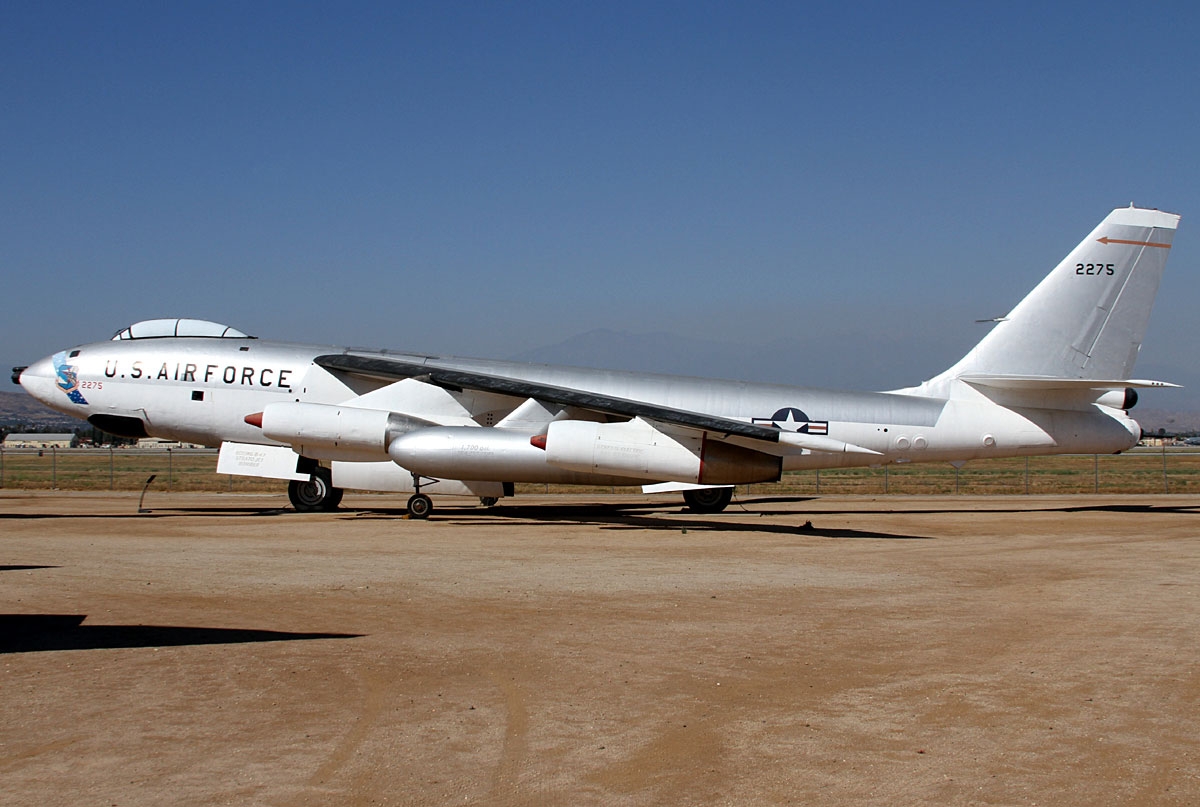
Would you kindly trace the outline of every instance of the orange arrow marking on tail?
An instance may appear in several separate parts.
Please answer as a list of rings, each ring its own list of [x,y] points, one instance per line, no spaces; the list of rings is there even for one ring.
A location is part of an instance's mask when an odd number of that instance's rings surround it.
[[[1171,244],[1158,243],[1143,241],[1116,239],[1105,237],[1097,239],[1098,242],[1106,244],[1120,244],[1142,246],[1147,247],[1166,248],[1170,248]]]

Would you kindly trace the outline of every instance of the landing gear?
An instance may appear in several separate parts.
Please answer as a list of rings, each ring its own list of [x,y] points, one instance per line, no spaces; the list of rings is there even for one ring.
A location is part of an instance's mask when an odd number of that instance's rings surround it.
[[[432,511],[432,503],[431,498],[421,492],[421,481],[423,477],[413,471],[412,478],[414,493],[409,499],[407,503],[408,514],[409,518],[422,520],[428,518]],[[430,479],[430,483],[438,481]]]
[[[499,500],[499,497],[488,496],[484,496],[479,499],[481,507],[492,508],[496,506]]]
[[[733,487],[720,487],[718,488],[705,488],[683,491],[683,497],[687,508],[693,512],[707,514],[722,512],[732,500]]]
[[[427,519],[432,511],[432,501],[426,494],[417,493],[410,497],[407,504],[408,514],[411,519]]]
[[[289,482],[288,493],[290,501],[297,512],[307,512],[330,511],[337,509],[343,497],[344,490],[332,486],[330,470],[318,466],[313,472],[310,479],[305,481],[294,480]]]

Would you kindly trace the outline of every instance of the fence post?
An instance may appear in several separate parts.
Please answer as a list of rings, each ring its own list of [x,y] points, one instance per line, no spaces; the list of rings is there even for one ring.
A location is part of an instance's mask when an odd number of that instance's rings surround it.
[[[109,448],[110,458],[110,491],[115,490],[115,464],[113,447],[110,444]]]
[[[1169,485],[1167,469],[1167,462],[1166,457],[1167,455],[1165,438],[1162,444],[1162,459],[1163,471],[1164,493],[1169,493]]]
[[[0,446],[0,488],[4,488],[4,451],[2,446]]]
[[[52,490],[57,490],[57,452],[55,446],[51,446],[52,452]]]
[[[889,490],[889,466],[885,464],[884,467],[884,493],[887,494]]]
[[[1094,493],[1099,494],[1099,473],[1098,454],[1094,454]]]
[[[1024,481],[1025,491],[1025,495],[1029,495],[1030,489],[1030,459],[1028,455],[1025,458],[1025,477]]]
[[[172,448],[168,446],[167,450],[168,456],[168,491],[171,492],[173,484],[173,455]]]
[[[820,469],[816,469],[816,494],[820,496]]]

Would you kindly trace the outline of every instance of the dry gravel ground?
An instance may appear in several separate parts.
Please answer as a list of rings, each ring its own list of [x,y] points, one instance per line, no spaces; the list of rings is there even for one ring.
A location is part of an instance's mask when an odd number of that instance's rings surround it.
[[[1200,804],[1200,502],[1193,497],[859,497],[747,501],[716,517],[684,514],[673,499],[593,496],[526,497],[487,511],[445,502],[430,522],[402,520],[403,499],[349,495],[341,512],[312,516],[281,509],[282,496],[150,494],[150,514],[136,515],[136,495],[0,492],[0,805],[723,804]]]

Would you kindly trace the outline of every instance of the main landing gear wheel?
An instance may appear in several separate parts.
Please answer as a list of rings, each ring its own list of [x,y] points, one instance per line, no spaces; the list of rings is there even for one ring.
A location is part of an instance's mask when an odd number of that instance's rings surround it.
[[[413,519],[427,519],[432,511],[432,501],[426,494],[417,493],[409,498],[407,505],[409,517]]]
[[[733,487],[721,487],[719,488],[705,488],[683,491],[683,497],[687,508],[693,512],[705,514],[722,512],[732,500]]]
[[[294,480],[289,482],[288,491],[289,499],[297,512],[331,511],[336,509],[342,499],[344,490],[332,486],[330,470],[320,467],[314,471],[309,481]]]

